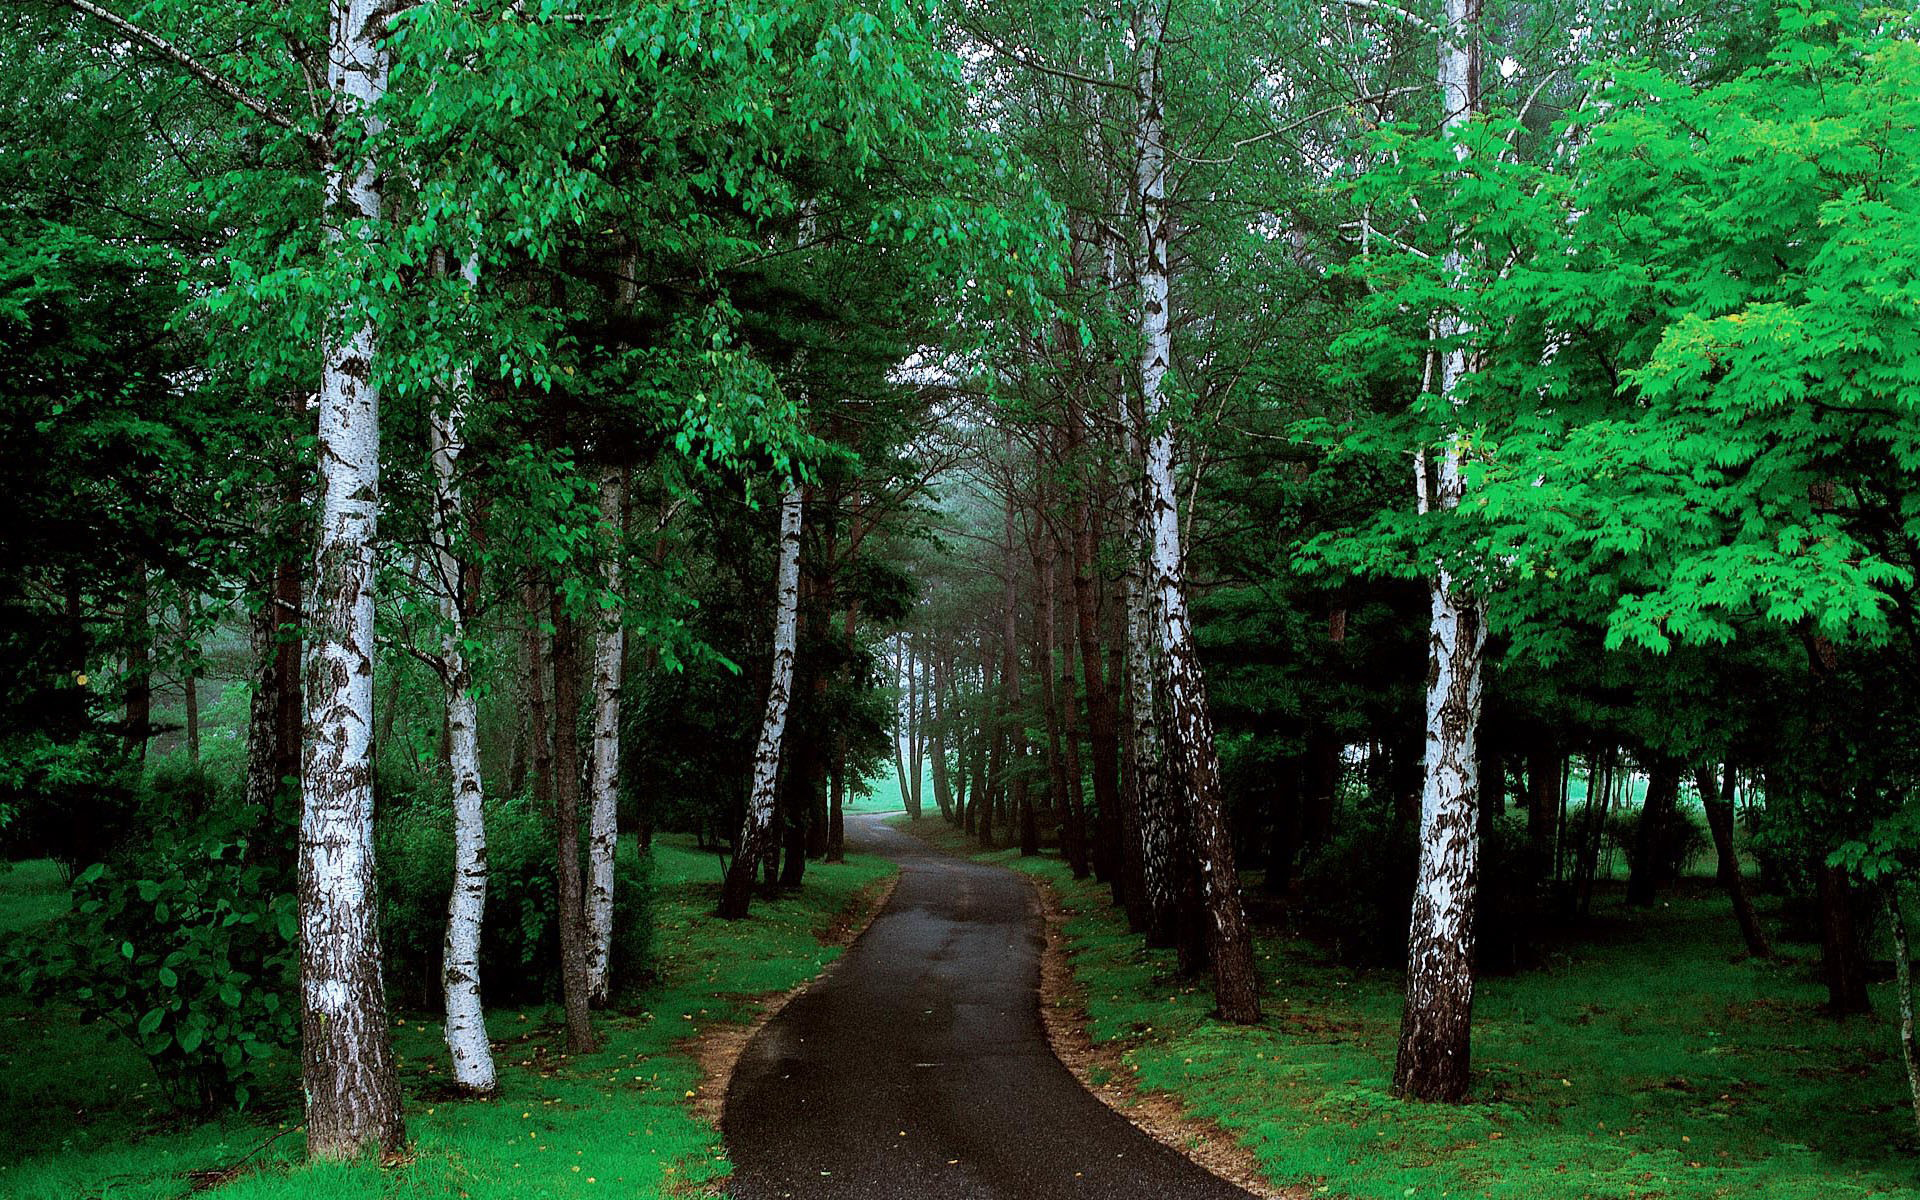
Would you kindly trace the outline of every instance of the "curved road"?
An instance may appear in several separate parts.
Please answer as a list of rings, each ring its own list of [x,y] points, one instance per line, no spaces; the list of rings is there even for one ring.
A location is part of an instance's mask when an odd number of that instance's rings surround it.
[[[722,1124],[735,1171],[729,1188],[739,1200],[830,1197],[851,1200],[1052,1200],[1250,1200],[1247,1193],[1220,1180],[1138,1130],[1085,1091],[1051,1053],[1039,1015],[1037,994],[1044,921],[1031,885],[1008,870],[954,858],[866,816],[848,821],[857,846],[899,861],[903,874],[889,903],[847,953],[755,1036],[736,1065]]]

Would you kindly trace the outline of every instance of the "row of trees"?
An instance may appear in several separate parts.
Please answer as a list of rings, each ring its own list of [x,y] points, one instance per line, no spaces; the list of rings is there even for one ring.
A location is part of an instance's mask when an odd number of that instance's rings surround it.
[[[1769,884],[1811,901],[1834,1011],[1866,1006],[1868,898],[1897,920],[1910,879],[1915,437],[1916,47],[1910,20],[1873,9],[1525,2],[1039,5],[657,4],[147,5],[137,21],[86,0],[44,1],[7,17],[11,107],[4,309],[9,496],[6,758],[15,829],[47,828],[34,809],[87,813],[146,740],[145,680],[173,666],[152,613],[253,614],[249,801],[300,819],[299,841],[253,833],[298,866],[299,1004],[312,1153],[330,1157],[399,1143],[376,910],[376,798],[399,774],[382,755],[400,681],[428,680],[453,850],[442,992],[460,1082],[488,1086],[481,984],[486,827],[522,789],[548,815],[568,1043],[582,1049],[614,973],[616,830],[689,827],[731,852],[722,912],[840,852],[842,803],[901,727],[907,796],[924,750],[935,807],[986,841],[1059,842],[1077,870],[1099,875],[1140,931],[1210,978],[1224,1019],[1260,1018],[1241,866],[1328,928],[1406,961],[1409,993],[1395,1084],[1421,1100],[1465,1094],[1475,961],[1524,953],[1515,921],[1588,908],[1615,793],[1647,780],[1626,846],[1640,901],[1671,877],[1692,786],[1748,948],[1768,949],[1743,890],[1732,809],[1743,779]]]
[[[1912,137],[1913,26],[1885,11],[1793,5],[1729,20],[1709,9],[1453,3],[1429,9],[1365,3],[1173,14],[1142,4],[1082,16],[994,5],[955,16],[982,61],[983,104],[1017,140],[1067,214],[1066,270],[1050,325],[1002,329],[964,385],[988,400],[951,438],[965,462],[947,492],[947,561],[895,656],[910,750],[926,749],[935,804],[984,841],[1058,842],[1075,868],[1108,879],[1138,929],[1212,975],[1223,1018],[1258,1016],[1233,865],[1264,866],[1273,891],[1327,911],[1336,860],[1400,898],[1341,936],[1403,949],[1409,992],[1395,1084],[1408,1097],[1458,1100],[1468,1089],[1474,963],[1525,955],[1524,921],[1587,911],[1607,840],[1627,851],[1630,901],[1649,903],[1704,836],[1748,951],[1771,952],[1743,877],[1733,809],[1743,778],[1765,885],[1806,899],[1834,1014],[1866,1009],[1866,934],[1910,887],[1907,620],[1917,555],[1912,522],[1914,327]]]
[[[618,829],[683,819],[644,785],[685,770],[671,695],[697,689],[710,706],[738,685],[767,702],[760,752],[699,763],[702,824],[740,827],[722,913],[746,916],[755,867],[791,886],[811,855],[837,856],[839,800],[882,745],[867,633],[903,615],[906,584],[875,552],[912,535],[924,480],[904,454],[930,398],[891,373],[914,349],[1036,300],[1049,207],[964,119],[961,71],[921,6],[619,4],[581,13],[553,4],[148,5],[135,15],[79,0],[10,12],[7,282],[8,492],[24,504],[7,546],[7,807],[22,849],[47,851],[45,830],[82,828],[88,844],[61,848],[89,889],[140,876],[142,902],[169,868],[142,827],[174,816],[141,799],[151,677],[174,668],[153,617],[174,596],[209,637],[249,613],[253,646],[244,795],[227,819],[263,907],[245,920],[297,943],[297,956],[258,950],[246,996],[227,976],[198,993],[180,931],[220,916],[202,900],[143,909],[161,927],[125,969],[154,975],[116,1014],[157,1060],[249,1059],[277,1037],[233,1015],[292,970],[310,1156],[399,1150],[405,1135],[389,1034],[379,852],[393,823],[449,822],[452,858],[437,969],[454,1085],[476,1095],[496,1087],[483,995],[490,834],[522,794],[547,824],[558,983],[570,1052],[594,1048],[591,1010],[614,991]],[[435,730],[416,762],[396,754],[400,713]],[[115,786],[140,813],[108,821],[100,797]],[[407,787],[441,791],[375,822]],[[837,732],[824,743],[781,734],[795,722]],[[751,733],[737,706],[706,713]]]

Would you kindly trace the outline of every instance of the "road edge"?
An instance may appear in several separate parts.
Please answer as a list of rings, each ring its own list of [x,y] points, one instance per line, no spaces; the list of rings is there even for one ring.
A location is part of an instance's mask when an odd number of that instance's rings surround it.
[[[1150,1137],[1178,1153],[1203,1170],[1264,1200],[1304,1200],[1313,1194],[1308,1186],[1277,1187],[1259,1169],[1257,1157],[1230,1132],[1214,1121],[1190,1115],[1176,1094],[1138,1086],[1117,1042],[1095,1043],[1091,1036],[1084,991],[1075,974],[1064,926],[1071,915],[1049,881],[1015,871],[1030,882],[1038,897],[1045,926],[1037,1003],[1050,1048],[1061,1065],[1096,1099]],[[1097,1083],[1093,1077],[1095,1067],[1106,1071],[1106,1083]]]
[[[750,1021],[713,1024],[689,1041],[688,1049],[701,1072],[691,1105],[694,1116],[724,1135],[722,1123],[726,1098],[739,1060],[753,1037],[788,1005],[833,970],[843,956],[837,956],[813,976],[791,988],[755,997],[749,1002],[758,1009]],[[903,874],[897,867],[892,874],[861,889],[843,913],[828,927],[824,944],[847,948],[859,939],[888,904]]]

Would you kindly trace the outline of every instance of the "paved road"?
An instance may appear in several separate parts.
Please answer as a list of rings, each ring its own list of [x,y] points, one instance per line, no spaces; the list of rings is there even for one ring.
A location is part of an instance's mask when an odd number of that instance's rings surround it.
[[[849,819],[850,840],[902,863],[903,874],[891,900],[870,927],[826,975],[759,1032],[739,1060],[722,1121],[735,1171],[730,1188],[738,1200],[845,1198],[849,1200],[1250,1200],[1247,1193],[1217,1179],[1141,1132],[1087,1093],[1052,1055],[1038,1014],[1037,992],[1043,920],[1031,885],[1011,872],[945,855],[869,816]]]

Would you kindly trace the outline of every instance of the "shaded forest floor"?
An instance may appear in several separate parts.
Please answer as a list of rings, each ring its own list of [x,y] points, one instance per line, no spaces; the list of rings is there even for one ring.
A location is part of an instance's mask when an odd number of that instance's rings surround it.
[[[894,873],[892,863],[856,854],[844,866],[811,868],[799,894],[756,905],[753,921],[726,924],[711,916],[720,877],[716,856],[694,850],[691,837],[658,840],[653,873],[660,981],[627,1009],[598,1015],[603,1050],[573,1059],[561,1053],[558,1008],[489,1013],[503,1091],[491,1102],[449,1102],[444,1094],[445,1052],[437,1023],[408,1013],[395,1022],[413,1153],[401,1166],[298,1167],[301,1149],[291,1077],[255,1112],[206,1122],[170,1110],[136,1048],[106,1030],[81,1026],[71,1010],[30,1008],[9,993],[0,1003],[0,1191],[9,1200],[175,1200],[237,1166],[217,1195],[230,1200],[327,1196],[344,1200],[396,1196],[498,1198],[684,1195],[729,1171],[718,1133],[692,1112],[699,1075],[690,1040],[711,1023],[750,1020],[759,996],[788,989],[812,977],[841,951],[831,937],[863,891]],[[28,929],[65,909],[66,889],[48,863],[0,867],[0,933]]]
[[[1245,1030],[1214,1023],[1206,981],[1179,979],[1170,952],[1146,951],[1097,883],[1074,881],[1062,861],[1004,850],[974,855],[1031,874],[1053,889],[1070,917],[1064,930],[1095,1042],[1118,1043],[1138,1086],[1175,1095],[1190,1113],[1237,1133],[1276,1186],[1306,1185],[1319,1194],[1397,1200],[1413,1197],[1750,1197],[1776,1200],[1831,1200],[1843,1196],[1920,1197],[1920,1176],[1893,1024],[1891,987],[1874,992],[1880,1016],[1837,1023],[1821,1015],[1814,946],[1785,941],[1781,963],[1736,959],[1737,936],[1723,898],[1707,881],[1690,881],[1653,911],[1627,910],[1612,891],[1598,895],[1593,919],[1542,940],[1535,969],[1483,978],[1476,997],[1474,1102],[1456,1108],[1401,1104],[1388,1094],[1401,1006],[1401,974],[1342,966],[1312,941],[1266,926],[1258,938],[1267,1020]],[[913,831],[946,848],[968,853],[972,844],[930,816]]]

